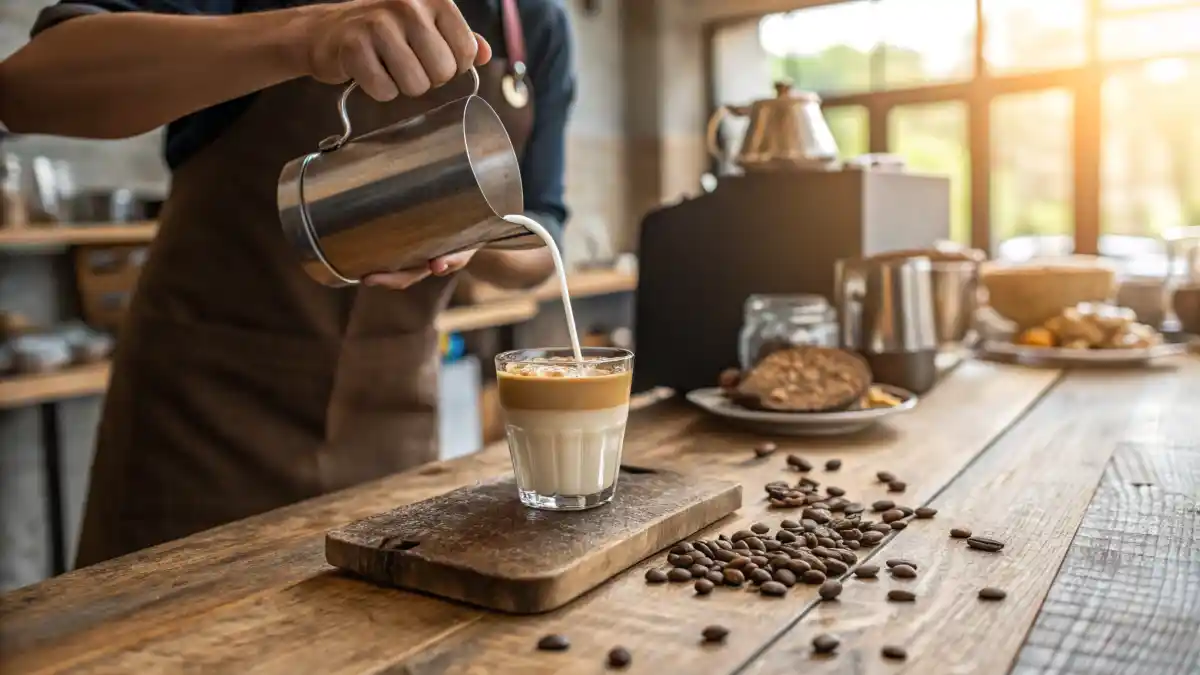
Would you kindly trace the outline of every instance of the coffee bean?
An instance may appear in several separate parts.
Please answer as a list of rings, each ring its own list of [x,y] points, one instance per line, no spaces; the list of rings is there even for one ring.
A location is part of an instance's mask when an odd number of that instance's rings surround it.
[[[820,537],[813,532],[806,532],[804,537],[805,541],[805,545],[811,549],[819,546],[818,539]]]
[[[818,525],[815,521],[808,519],[802,519],[800,525],[801,523],[801,529],[806,532],[810,532],[815,529]]]
[[[760,567],[764,567],[768,564],[768,560],[766,556],[759,554],[750,557],[750,562],[755,565]]]
[[[751,537],[743,540],[751,550],[758,551],[765,551],[766,549],[765,544],[757,537]]]
[[[837,649],[840,644],[839,639],[831,635],[826,634],[822,634],[813,638],[812,643],[815,652],[820,653],[831,653]]]
[[[736,554],[729,550],[723,549],[714,550],[714,558],[718,561],[722,561],[727,563],[738,557]]]
[[[750,530],[739,530],[733,534],[730,538],[731,541],[735,543],[743,539],[755,536],[754,532]]]
[[[564,651],[570,648],[570,644],[568,638],[559,634],[550,634],[541,638],[537,644],[537,649],[545,651]]]
[[[857,564],[858,560],[858,556],[853,551],[847,550],[841,550],[841,561],[850,565]]]
[[[895,521],[890,524],[891,529],[898,531],[906,529],[908,525],[908,521],[898,520],[900,521]]]
[[[826,568],[826,573],[831,576],[839,576],[846,573],[849,568],[845,562],[839,559],[828,559],[824,561]]]
[[[675,567],[689,567],[692,563],[691,555],[686,554],[669,554],[667,560],[669,564]]]
[[[668,581],[668,574],[662,570],[657,568],[653,568],[646,571],[645,577],[646,581],[653,584],[662,583]]]
[[[775,533],[775,540],[784,543],[790,543],[795,542],[797,538],[796,535],[789,531],[785,530],[781,530]]]
[[[627,667],[632,661],[632,655],[628,650],[622,647],[615,647],[608,652],[607,662],[609,667],[618,669]]]
[[[936,508],[928,507],[919,507],[914,512],[916,517],[920,519],[925,519],[932,518],[936,515],[938,511]]]
[[[889,524],[893,522],[904,518],[903,512],[897,509],[891,509],[883,512],[880,517],[882,521]]]
[[[876,578],[879,571],[879,566],[874,564],[866,564],[860,566],[855,569],[855,576],[866,579],[869,578]]]
[[[862,544],[857,540],[852,540],[845,543],[846,547],[851,550],[856,551],[860,549]]]
[[[768,566],[773,569],[781,569],[786,568],[791,559],[786,554],[780,553],[771,556],[768,561]]]
[[[884,534],[889,534],[892,530],[891,523],[877,523],[872,525],[871,529],[877,532]]]
[[[998,552],[1005,546],[1003,541],[987,537],[973,536],[967,539],[967,543],[969,547],[980,550],[990,552]]]
[[[885,471],[879,471],[876,475],[878,480],[881,482],[887,483],[897,479],[892,473]]]
[[[759,535],[765,534],[770,531],[770,527],[765,524],[760,522],[757,522],[751,525],[750,529],[754,534]]]
[[[828,486],[825,491],[830,495],[834,497],[839,497],[845,495],[846,491],[842,488],[837,486]]]
[[[796,582],[796,576],[791,570],[784,568],[774,570],[773,579],[776,581],[788,587],[794,586]]]
[[[836,542],[832,539],[828,537],[818,537],[818,544],[823,547],[828,548],[832,548],[836,546]]]
[[[732,550],[732,544],[726,539],[719,539],[713,542],[719,549],[726,550]]]
[[[706,556],[697,557],[693,555],[693,565],[697,564],[701,565],[705,567],[710,567],[714,564],[714,560]]]
[[[761,585],[760,592],[764,595],[778,597],[785,595],[788,589],[784,584],[776,581],[767,581]]]
[[[709,569],[706,565],[694,564],[689,569],[692,578],[699,579],[705,577],[709,571]]]
[[[888,492],[903,492],[906,490],[907,486],[904,481],[897,480],[893,480],[888,483]]]
[[[673,582],[682,582],[692,580],[692,575],[690,570],[681,568],[673,568],[668,573],[668,579]]]
[[[799,456],[793,454],[787,456],[787,464],[801,472],[805,472],[810,471],[813,467],[812,463],[808,460]]]
[[[707,578],[697,579],[694,584],[694,590],[699,595],[706,595],[710,593],[714,590],[715,586],[714,582]]]
[[[734,558],[734,559],[727,563],[727,567],[735,569],[739,569],[751,564],[749,558],[744,556],[738,556]]]
[[[764,442],[755,447],[754,452],[755,456],[759,458],[767,457],[776,451],[777,445],[771,442]]]
[[[870,546],[874,546],[880,543],[885,536],[881,533],[873,530],[863,534],[861,541],[863,545]]]
[[[905,564],[900,564],[891,568],[892,577],[907,579],[915,578],[917,575],[916,569]]]
[[[906,559],[895,558],[886,560],[886,566],[889,568],[893,568],[900,565],[907,565],[914,569],[918,569],[918,564],[910,560]]]
[[[882,512],[890,510],[895,507],[895,503],[890,500],[880,500],[872,503],[872,510],[876,512]]]
[[[749,563],[744,566],[741,569],[742,574],[749,578],[749,575],[756,570],[759,569],[758,566],[753,563]]]
[[[692,544],[687,542],[681,542],[672,548],[670,552],[679,555],[688,554],[695,550]]]
[[[803,574],[802,579],[804,583],[812,585],[821,584],[826,580],[826,575],[821,571],[815,569],[811,569]]]
[[[780,527],[786,530],[799,529],[801,524],[793,520],[786,519],[780,522]]]
[[[885,658],[897,660],[905,660],[907,657],[907,653],[905,649],[898,646],[889,645],[882,648],[881,653]]]
[[[971,530],[964,528],[952,528],[950,531],[950,536],[953,538],[965,539],[972,536]]]
[[[820,586],[818,593],[822,599],[827,601],[836,599],[841,594],[843,587],[839,580],[829,579]]]
[[[843,512],[845,508],[850,502],[842,497],[835,497],[826,501],[826,504],[829,510],[835,513]]]
[[[896,508],[902,512],[906,518],[911,516],[914,514],[914,510],[907,506],[897,505]]]
[[[888,592],[887,596],[888,600],[896,602],[910,602],[915,601],[916,595],[911,591],[900,589],[893,589]]]
[[[801,560],[791,560],[786,568],[795,575],[802,575],[812,569],[808,562]]]
[[[836,471],[840,469],[842,465],[842,460],[838,459],[831,459],[826,461],[825,466],[826,471]]]
[[[702,636],[705,642],[723,642],[729,634],[729,629],[720,625],[711,625],[703,629]]]
[[[978,596],[980,599],[987,600],[1002,600],[1006,597],[1006,593],[1003,589],[992,587],[985,587],[979,591]]]
[[[728,568],[723,571],[724,584],[731,586],[741,586],[745,581],[745,577],[741,570]]]
[[[781,546],[781,542],[773,539],[763,540],[764,545],[767,552],[771,552],[779,550]]]
[[[753,571],[749,577],[751,582],[757,584],[763,584],[772,580],[772,574],[766,570],[761,568]]]
[[[745,540],[739,540],[733,544],[733,551],[744,551],[749,550],[749,546]]]

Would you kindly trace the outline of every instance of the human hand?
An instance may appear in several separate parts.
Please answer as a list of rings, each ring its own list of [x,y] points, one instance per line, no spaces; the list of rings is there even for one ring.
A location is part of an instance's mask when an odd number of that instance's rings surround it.
[[[431,260],[425,269],[407,270],[392,272],[371,274],[363,279],[363,285],[381,287],[397,290],[403,290],[430,276],[447,276],[465,268],[477,251],[471,250],[454,253]]]
[[[491,48],[485,39],[472,32],[453,0],[353,0],[349,2],[313,5],[303,45],[312,76],[323,83],[340,84],[352,79],[370,96],[379,101],[391,100],[401,93],[409,97],[416,97],[446,83],[472,66],[485,64],[491,57]]]

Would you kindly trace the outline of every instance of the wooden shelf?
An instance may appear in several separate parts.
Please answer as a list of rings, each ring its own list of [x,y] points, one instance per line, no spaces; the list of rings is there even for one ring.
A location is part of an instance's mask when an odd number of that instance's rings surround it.
[[[438,315],[435,321],[435,327],[442,333],[462,332],[515,324],[531,319],[538,313],[538,303],[531,297],[516,298],[478,305],[469,305],[447,309]]]
[[[581,270],[567,276],[572,299],[634,291],[637,285],[637,275],[610,269]],[[530,291],[505,290],[472,279],[466,295],[472,304],[481,304],[521,297],[532,297],[539,302],[558,300],[560,296],[560,291],[557,278],[553,277],[538,287]]]
[[[34,405],[50,401],[102,394],[106,390],[110,373],[110,362],[104,362],[83,366],[71,367],[52,373],[32,375],[23,375],[0,377],[0,409],[8,409]]]
[[[139,222],[141,223],[57,226],[43,228],[31,227],[16,229],[0,230],[0,249],[24,247],[40,247],[105,244],[133,244],[150,242],[157,235],[158,225],[152,222]]]

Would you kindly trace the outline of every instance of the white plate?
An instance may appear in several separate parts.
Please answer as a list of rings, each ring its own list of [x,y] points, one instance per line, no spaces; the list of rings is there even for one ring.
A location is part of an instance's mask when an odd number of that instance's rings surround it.
[[[734,403],[724,396],[720,388],[704,388],[688,392],[686,398],[692,403],[712,414],[726,419],[748,430],[760,433],[789,436],[828,436],[850,434],[861,430],[888,416],[909,410],[916,406],[919,400],[916,395],[903,389],[886,385],[873,385],[879,389],[900,399],[902,403],[894,407],[851,410],[837,412],[801,413],[759,411],[747,409]]]
[[[1147,348],[1135,349],[1098,349],[1092,350],[1057,348],[1037,347],[1016,344],[1004,341],[986,341],[983,346],[983,350],[988,353],[1014,357],[1020,361],[1054,363],[1069,365],[1142,365],[1154,360],[1187,352],[1187,344],[1166,343]]]

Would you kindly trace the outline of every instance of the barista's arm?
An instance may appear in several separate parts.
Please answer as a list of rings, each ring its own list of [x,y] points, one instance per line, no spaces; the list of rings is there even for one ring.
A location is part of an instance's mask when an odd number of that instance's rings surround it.
[[[295,78],[310,76],[332,84],[354,79],[372,97],[385,101],[403,93],[413,97],[490,58],[488,43],[471,32],[453,0],[355,0],[270,11],[233,14],[235,3],[201,2],[194,0],[70,0],[46,10],[31,42],[0,63],[0,118],[12,131],[98,138],[119,138],[144,133],[193,112]]]

